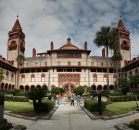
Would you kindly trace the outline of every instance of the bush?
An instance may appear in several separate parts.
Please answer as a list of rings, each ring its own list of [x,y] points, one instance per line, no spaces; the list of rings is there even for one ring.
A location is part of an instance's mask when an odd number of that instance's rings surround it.
[[[0,124],[0,130],[7,130],[11,128],[12,128],[12,124],[8,122],[7,123],[7,119],[3,119],[3,120]]]
[[[25,92],[17,92],[16,91],[15,96],[26,96],[27,93]]]
[[[134,129],[135,130],[139,130],[139,119],[136,119],[132,121],[127,125],[130,127]]]
[[[27,97],[23,96],[11,96],[5,95],[4,98],[5,101],[20,102],[28,102],[28,101]]]
[[[121,96],[110,96],[110,100],[114,101],[112,102],[117,102],[130,101],[137,101],[137,96],[135,95],[125,95]]]
[[[120,92],[113,92],[115,93],[110,93],[110,96],[122,96],[122,93]]]
[[[74,89],[74,94],[75,92],[77,96],[78,94],[81,95],[84,93],[85,89],[83,86],[78,86],[78,87]]]
[[[98,110],[98,101],[96,100],[85,100],[84,103],[84,107],[91,112],[98,112],[99,108]],[[106,103],[102,101],[102,111],[106,110]]]
[[[41,103],[42,107],[41,105],[42,111],[40,112],[50,112],[54,107],[54,102],[49,100],[46,100],[42,101],[42,105]]]

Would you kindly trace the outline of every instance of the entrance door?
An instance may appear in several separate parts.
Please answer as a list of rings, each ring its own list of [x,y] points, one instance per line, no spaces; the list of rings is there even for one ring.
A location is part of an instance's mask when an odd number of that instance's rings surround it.
[[[65,94],[67,94],[67,95],[71,95],[73,92],[74,91],[74,87],[73,86],[70,86],[70,89],[69,89],[69,86],[66,86],[64,89],[65,90]],[[69,91],[70,90],[70,91]]]

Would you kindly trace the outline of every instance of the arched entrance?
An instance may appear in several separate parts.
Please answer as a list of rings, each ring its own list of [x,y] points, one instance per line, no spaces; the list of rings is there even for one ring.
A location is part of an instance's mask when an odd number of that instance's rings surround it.
[[[66,91],[64,92],[68,95],[71,95],[76,87],[77,86],[72,83],[68,84],[70,83],[67,83],[63,85],[62,88]]]

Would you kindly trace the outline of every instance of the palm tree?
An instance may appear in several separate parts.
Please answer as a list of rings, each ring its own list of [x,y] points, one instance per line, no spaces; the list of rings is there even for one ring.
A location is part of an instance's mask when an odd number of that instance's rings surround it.
[[[92,93],[93,97],[98,97],[98,109],[99,115],[102,115],[102,106],[101,97],[104,96],[108,98],[109,98],[109,91],[97,91],[99,92],[93,91]]]
[[[108,49],[110,49],[108,48],[113,49],[113,44],[114,46],[117,42],[116,41],[117,38],[116,37],[117,35],[116,30],[111,30],[111,28],[110,27],[102,26],[100,30],[101,31],[96,32],[96,38],[94,40],[95,45],[99,47],[104,46],[106,48],[107,62],[107,88],[109,92],[109,68],[108,53]]]
[[[42,102],[42,98],[46,96],[47,90],[43,87],[44,88],[36,87],[38,88],[34,88],[27,92],[27,97],[32,100],[33,100],[33,104],[34,110],[35,112],[40,113],[42,109],[42,104],[41,106]],[[38,103],[36,103],[36,100],[38,100]]]
[[[19,79],[21,67],[24,65],[25,58],[24,55],[18,55],[16,59],[18,67],[19,72],[18,70],[18,75],[17,78],[18,76],[17,81],[17,89],[19,86]]]
[[[3,70],[1,68],[0,73],[0,85],[1,83],[4,78],[3,74],[4,74]],[[1,92],[2,94],[2,90],[1,88]]]

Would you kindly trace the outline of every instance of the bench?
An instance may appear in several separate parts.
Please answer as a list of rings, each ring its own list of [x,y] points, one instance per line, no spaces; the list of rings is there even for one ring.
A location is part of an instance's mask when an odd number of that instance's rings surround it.
[[[139,108],[139,102],[136,102],[137,108]]]

